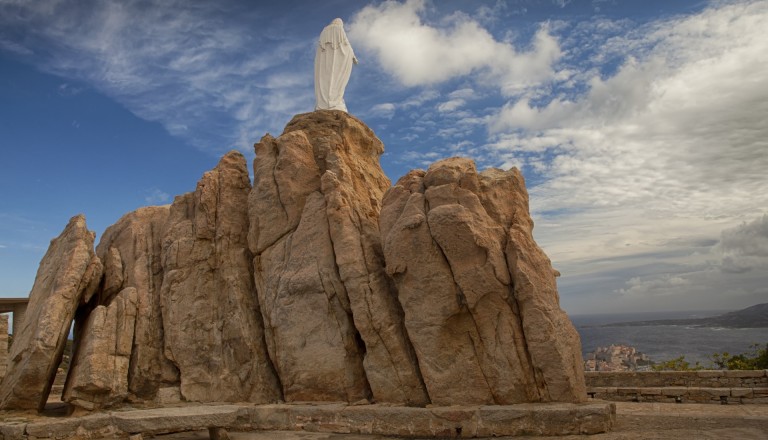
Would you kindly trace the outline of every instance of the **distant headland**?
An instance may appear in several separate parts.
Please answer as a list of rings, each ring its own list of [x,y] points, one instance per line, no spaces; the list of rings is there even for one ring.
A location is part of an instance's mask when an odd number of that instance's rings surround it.
[[[639,326],[678,325],[704,327],[747,328],[764,328],[768,327],[768,303],[762,303],[740,310],[710,317],[701,318],[679,319],[671,319],[640,321],[623,322],[604,324],[595,327],[616,327]]]

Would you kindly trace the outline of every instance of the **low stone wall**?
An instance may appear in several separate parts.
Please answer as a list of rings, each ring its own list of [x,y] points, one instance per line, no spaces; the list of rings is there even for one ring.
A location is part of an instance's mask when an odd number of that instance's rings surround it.
[[[273,431],[297,431],[386,435],[404,438],[463,438],[517,435],[559,435],[594,434],[609,431],[615,423],[616,408],[614,403],[596,402],[581,404],[524,404],[504,406],[457,406],[424,408],[369,405],[351,406],[343,404],[197,405],[141,410],[128,410],[92,414],[80,417],[42,418],[25,422],[0,421],[0,439],[17,440],[126,437],[138,438],[160,434],[208,429],[213,438],[222,430],[245,431],[264,430]]]
[[[598,399],[616,401],[658,402],[739,404],[768,403],[768,370],[740,371],[703,370],[683,372],[672,371],[652,372],[584,372],[589,396]]]
[[[4,377],[6,372],[8,357],[8,322],[9,322],[7,314],[0,314],[0,380]]]

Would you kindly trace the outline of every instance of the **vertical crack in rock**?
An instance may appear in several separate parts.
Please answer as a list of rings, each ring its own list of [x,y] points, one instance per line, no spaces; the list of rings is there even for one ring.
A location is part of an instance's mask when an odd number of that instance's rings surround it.
[[[165,353],[180,370],[180,395],[187,401],[244,401],[262,403],[277,401],[280,393],[264,341],[264,332],[253,312],[258,309],[253,302],[254,283],[251,255],[248,251],[248,198],[251,188],[244,156],[237,152],[231,152],[224,156],[214,170],[205,173],[195,192],[176,198],[172,206],[162,252],[165,275],[161,296],[165,333]]]
[[[86,335],[73,356],[67,383],[65,387],[64,400],[73,404],[90,410],[107,407],[120,403],[128,397],[128,369],[135,328],[137,305],[137,289],[129,286],[113,297],[108,306],[102,305],[96,306],[88,316],[82,328],[82,334]]]
[[[364,366],[364,361],[367,351],[365,343],[358,329],[354,324],[354,316],[350,302],[349,294],[345,284],[340,284],[340,292],[336,292],[335,288],[331,288],[325,287],[326,292],[334,292],[335,296],[328,301],[334,299],[338,301],[343,298],[343,303],[341,305],[346,317],[345,321],[348,325],[351,336],[347,335],[345,344],[348,353],[357,353],[357,356],[348,358],[348,361],[354,362],[347,367],[358,374],[363,385],[364,399],[371,400],[373,395],[369,381]],[[336,245],[334,242],[334,229],[331,223],[330,214],[326,217],[331,249],[335,258],[333,264],[333,273],[335,277],[343,283],[344,281],[338,263],[338,256],[336,256]],[[329,205],[326,194],[324,203],[326,206],[325,212],[329,212]],[[354,342],[354,347],[351,346],[350,342]],[[344,330],[340,326],[340,331]]]
[[[580,344],[572,338],[575,331],[556,302],[557,295],[548,260],[539,259],[526,269],[536,276],[535,286],[526,289],[518,274],[520,268],[508,262],[509,252],[519,239],[514,232],[525,230],[526,252],[543,255],[532,239],[524,185],[517,171],[492,170],[478,174],[471,160],[452,158],[435,163],[425,172],[412,172],[403,177],[385,196],[380,220],[388,272],[396,282],[409,336],[419,356],[421,370],[433,402],[444,404],[491,401],[502,404],[545,400],[582,401],[583,378],[577,373],[581,364],[576,355]],[[456,368],[464,371],[469,388],[476,390],[486,387],[491,394],[467,396],[465,389],[452,383],[444,372]],[[449,364],[438,341],[447,338],[462,367]],[[461,342],[465,332],[457,332],[456,328],[464,328],[471,339],[468,344]],[[425,314],[425,304],[429,304],[434,312]],[[549,305],[545,308],[528,306],[529,303]],[[543,341],[557,347],[547,349]]]
[[[404,311],[405,325],[418,358],[421,373],[432,403],[440,405],[450,405],[460,401],[465,404],[485,404],[493,402],[484,380],[478,369],[476,360],[472,355],[471,336],[472,326],[456,300],[458,294],[451,270],[442,253],[432,238],[425,211],[427,206],[421,183],[424,174],[413,172],[400,179],[384,198],[381,215],[381,227],[388,273],[396,281],[400,303]]]
[[[477,362],[478,370],[486,386],[487,390],[490,395],[491,401],[486,403],[501,404],[501,400],[496,395],[493,384],[486,374],[482,360],[485,356],[486,347],[484,347],[483,340],[481,336],[481,328],[476,321],[473,313],[470,309],[466,296],[463,292],[460,285],[454,283],[457,300],[457,304],[459,309],[457,315],[465,316],[471,321],[472,327],[469,329],[475,331],[466,331],[467,337],[470,344],[474,358]],[[436,246],[447,266],[450,275],[450,279],[455,280],[456,278],[450,265],[449,260],[444,250],[439,243],[435,241]],[[477,344],[480,345],[481,351],[478,352]],[[427,228],[429,231],[429,221],[427,221]],[[428,200],[426,204],[428,210]]]
[[[109,306],[113,297],[126,288],[136,288],[137,306],[126,380],[131,398],[138,400],[154,400],[161,388],[171,386],[178,381],[178,370],[164,355],[164,333],[160,300],[160,288],[164,274],[160,257],[163,236],[169,213],[169,206],[141,208],[124,216],[105,231],[95,252],[105,261],[105,275],[99,295],[98,305]],[[83,343],[92,344],[90,335],[82,334]]]
[[[251,243],[258,287],[265,327],[270,328],[273,337],[270,349],[285,391],[285,400],[372,399],[376,401],[420,405],[428,401],[393,293],[385,274],[381,254],[377,220],[382,194],[390,184],[377,163],[383,147],[373,133],[354,117],[340,111],[319,111],[296,116],[274,143],[280,167],[267,167],[270,157],[258,154],[268,146],[256,144],[257,155],[254,165],[254,189],[249,199],[252,232],[251,237],[278,236],[288,230],[289,246],[280,252],[281,244],[261,248],[261,243]],[[293,203],[284,226],[265,223],[265,212]],[[344,309],[344,314],[318,315],[317,310],[339,308]],[[313,367],[310,371],[300,363],[307,358],[313,358]],[[305,270],[308,263],[319,267],[311,274]],[[317,302],[322,291],[326,304],[322,309]],[[278,192],[280,199],[268,195]]]
[[[526,360],[528,367],[533,373],[533,379],[536,386],[536,394],[532,400],[539,401],[543,400],[547,401],[550,400],[547,392],[546,383],[541,373],[540,369],[536,367],[528,345],[528,340],[523,322],[523,318],[519,302],[515,294],[515,281],[514,272],[510,269],[511,281],[509,288],[509,294],[508,301],[511,307],[516,320],[516,326],[519,330],[522,337],[520,343],[515,345],[515,348],[522,357]],[[506,252],[504,256],[509,268],[515,267],[514,263],[510,262]]]

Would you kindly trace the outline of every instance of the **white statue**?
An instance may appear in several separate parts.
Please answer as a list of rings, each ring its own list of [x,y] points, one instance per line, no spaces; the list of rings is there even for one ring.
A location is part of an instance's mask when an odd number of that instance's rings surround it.
[[[315,87],[316,103],[315,110],[326,109],[347,111],[343,95],[351,73],[353,63],[358,64],[357,60],[343,28],[343,21],[339,18],[335,18],[321,33],[315,59]]]

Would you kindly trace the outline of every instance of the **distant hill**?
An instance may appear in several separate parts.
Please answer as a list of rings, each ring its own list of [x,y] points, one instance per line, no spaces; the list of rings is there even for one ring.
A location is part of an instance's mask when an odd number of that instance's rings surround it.
[[[669,325],[677,325],[707,327],[744,328],[764,328],[768,327],[768,303],[759,304],[740,310],[711,317],[688,319],[672,319],[641,321],[623,322],[600,325],[600,327],[648,326]]]

